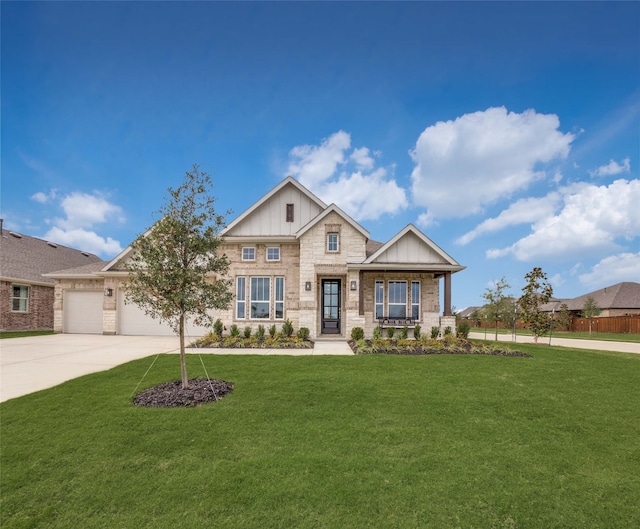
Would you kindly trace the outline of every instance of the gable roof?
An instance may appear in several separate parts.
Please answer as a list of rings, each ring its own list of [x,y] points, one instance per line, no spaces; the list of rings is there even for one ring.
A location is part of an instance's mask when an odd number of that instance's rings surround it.
[[[298,195],[299,200],[306,199],[306,202],[314,211],[305,212],[308,218],[305,221],[301,211],[297,212],[295,216],[295,221],[291,223],[293,229],[298,229],[301,225],[317,215],[321,211],[327,208],[326,204],[291,176],[288,176],[270,191],[235,219],[224,229],[220,232],[221,236],[230,236],[239,235],[242,226],[250,221],[251,217],[255,215],[263,208],[268,207],[270,202],[275,202],[278,196],[294,192]],[[271,235],[284,235],[280,233]],[[292,233],[286,235],[293,235]]]
[[[389,241],[374,252],[364,261],[364,265],[378,265],[387,267],[411,264],[417,264],[422,268],[427,269],[431,268],[452,271],[459,271],[465,268],[456,261],[413,225],[409,224]]]
[[[630,282],[622,282],[617,284],[600,289],[569,300],[565,300],[570,310],[582,310],[586,299],[590,296],[594,299],[600,309],[640,309],[640,283]]]
[[[102,262],[99,256],[38,238],[15,232],[2,229],[0,231],[0,279],[8,281],[23,282],[48,286],[54,284],[54,279],[43,275],[57,270]]]
[[[104,268],[107,263],[106,261],[98,261],[92,263],[68,269],[60,270],[45,274],[44,277],[56,279],[75,278],[83,278],[90,277],[93,279],[99,278],[98,273]]]
[[[325,218],[331,213],[335,213],[344,219],[358,231],[367,239],[368,239],[370,235],[368,231],[354,220],[337,206],[338,205],[332,204],[331,205],[305,225],[295,234],[296,238],[300,238],[306,232]]]

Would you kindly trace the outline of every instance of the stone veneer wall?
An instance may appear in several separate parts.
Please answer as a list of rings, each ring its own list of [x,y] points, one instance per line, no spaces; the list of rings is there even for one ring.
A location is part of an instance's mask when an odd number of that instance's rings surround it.
[[[52,330],[54,326],[54,314],[53,310],[54,290],[53,285],[49,287],[36,285],[28,285],[27,283],[2,281],[0,284],[0,329],[6,331],[37,330]],[[14,312],[11,310],[12,304],[12,284],[21,285],[25,285],[29,286],[29,299],[27,312]]]

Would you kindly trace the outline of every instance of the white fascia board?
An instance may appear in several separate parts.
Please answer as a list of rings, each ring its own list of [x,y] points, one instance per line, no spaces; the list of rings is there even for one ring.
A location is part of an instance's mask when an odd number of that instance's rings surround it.
[[[355,264],[347,264],[348,270],[360,270],[365,271],[369,270],[374,271],[413,271],[438,272],[450,272],[454,273],[466,269],[466,266],[457,265],[439,264],[402,263],[367,263]]]
[[[295,237],[299,238],[310,229],[331,213],[334,212],[340,216],[345,220],[364,236],[368,240],[370,236],[369,232],[363,227],[342,210],[335,204],[331,204],[330,206],[304,226],[296,233]]]
[[[3,276],[0,277],[0,281],[22,285],[29,286],[40,286],[53,288],[55,284],[48,282],[43,282],[25,279],[15,278]],[[44,277],[52,277],[48,274],[40,274]]]
[[[277,243],[289,243],[296,242],[297,238],[293,236],[223,236],[221,244],[229,243],[234,244],[245,244],[249,245],[254,244]]]

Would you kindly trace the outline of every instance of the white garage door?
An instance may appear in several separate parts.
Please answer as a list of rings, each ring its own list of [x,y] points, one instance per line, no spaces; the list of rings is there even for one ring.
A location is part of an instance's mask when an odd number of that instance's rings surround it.
[[[103,291],[95,291],[69,290],[64,292],[63,307],[63,330],[65,333],[88,334],[102,334],[103,330]]]
[[[124,301],[124,296],[120,295],[118,301],[118,334],[125,335],[156,336],[170,336],[175,334],[167,324],[151,317],[146,314],[143,309],[134,304],[126,304]],[[186,337],[199,337],[208,333],[210,329],[187,324],[185,330]]]

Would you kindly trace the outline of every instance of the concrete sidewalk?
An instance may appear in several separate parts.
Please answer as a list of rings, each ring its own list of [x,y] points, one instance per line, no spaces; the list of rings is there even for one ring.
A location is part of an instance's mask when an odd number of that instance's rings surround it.
[[[130,361],[160,353],[179,353],[179,339],[175,336],[162,337],[136,336],[114,336],[71,334],[52,335],[0,340],[0,402],[54,386],[71,379],[88,374],[105,370]],[[328,354],[345,355],[353,354],[347,342],[317,342],[314,349],[187,349],[187,354],[227,354],[282,355],[324,355]]]
[[[583,349],[587,349],[640,354],[640,343],[624,342],[616,342],[597,340],[579,339],[557,338],[552,335],[550,339],[549,336],[539,338],[538,343],[543,344]],[[517,335],[517,343],[526,343],[533,344],[533,340],[532,336]],[[498,334],[498,341],[509,342],[513,343],[513,334]],[[480,333],[477,332],[468,334],[470,338],[479,339],[485,339],[485,332]],[[490,332],[488,328],[486,335],[487,340],[495,341],[495,332]]]

